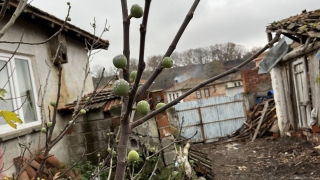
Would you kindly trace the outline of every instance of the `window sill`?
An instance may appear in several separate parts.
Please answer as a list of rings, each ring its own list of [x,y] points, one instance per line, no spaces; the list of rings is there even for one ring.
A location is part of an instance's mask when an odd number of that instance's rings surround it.
[[[18,130],[11,132],[5,133],[0,135],[0,142],[4,142],[8,140],[13,139],[17,137],[23,136],[37,131],[40,131],[42,126],[41,125],[37,125],[35,126],[23,129]]]

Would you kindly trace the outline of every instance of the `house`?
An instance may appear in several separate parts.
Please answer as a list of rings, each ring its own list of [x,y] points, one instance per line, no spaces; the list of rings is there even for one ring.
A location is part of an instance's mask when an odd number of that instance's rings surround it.
[[[276,104],[277,114],[281,135],[288,134],[289,131],[293,130],[305,135],[311,140],[316,140],[320,137],[318,133],[310,134],[310,128],[312,128],[313,132],[319,132],[320,118],[319,114],[320,110],[320,86],[319,81],[320,69],[319,65],[320,59],[320,9],[308,12],[305,10],[300,14],[278,21],[276,21],[267,26],[266,31],[270,41],[272,38],[272,33],[279,31],[288,39],[290,39],[296,43],[295,47],[288,47],[289,50],[284,52],[277,52],[278,54],[282,53],[285,55],[280,58],[279,62],[275,63],[271,71],[272,87],[274,91],[274,97]],[[277,46],[273,46],[269,52],[273,50]],[[289,46],[290,44],[285,43]]]
[[[17,44],[0,43],[0,69],[7,63],[6,67],[0,71],[0,88],[4,87],[7,92],[4,99],[10,99],[5,102],[0,100],[0,109],[11,111],[16,110],[24,124],[18,125],[16,130],[7,124],[1,116],[0,119],[0,152],[1,156],[0,163],[6,171],[0,173],[0,180],[6,174],[11,176],[16,170],[14,166],[11,166],[14,158],[20,156],[22,151],[18,143],[28,145],[30,151],[37,150],[42,143],[43,146],[45,135],[39,131],[44,124],[41,120],[40,108],[36,105],[41,101],[37,93],[42,91],[46,83],[49,70],[49,65],[53,66],[51,70],[51,74],[48,78],[48,87],[44,101],[44,121],[49,121],[49,107],[52,115],[53,108],[50,105],[50,101],[56,101],[58,85],[58,71],[51,60],[59,43],[62,43],[62,48],[59,54],[59,60],[62,64],[61,95],[58,105],[63,105],[74,100],[80,94],[82,87],[82,82],[84,77],[84,73],[83,69],[87,61],[87,51],[85,48],[85,41],[91,42],[93,35],[69,23],[68,22],[62,32],[46,43],[40,43],[36,45],[21,44],[17,50]],[[51,36],[60,29],[64,21],[35,7],[28,5],[14,24],[4,35],[0,41],[19,41],[22,35],[22,28],[24,31],[23,42],[44,42]],[[65,137],[50,151],[58,158],[66,162],[69,158],[67,149],[68,145]],[[7,10],[4,18],[0,23],[1,28],[9,20],[17,6],[16,2],[10,1],[10,6]],[[66,124],[69,121],[58,114],[57,118],[57,122],[53,136],[55,137]],[[94,37],[98,40],[95,49],[108,49],[109,41]],[[83,93],[88,93],[92,91],[94,87],[91,79],[87,79],[86,86]],[[12,55],[16,52],[10,62],[8,60]],[[27,157],[29,152],[27,150],[25,156]]]
[[[243,92],[242,82],[240,73],[235,73],[237,74],[231,75],[213,82],[203,87],[181,100],[181,102],[194,101],[192,100],[205,99],[210,97],[219,96],[223,96],[225,95],[232,96],[239,93]],[[181,95],[202,82],[207,79],[201,78],[191,78],[187,80],[179,83],[176,81],[174,85],[170,88],[166,90],[165,91],[165,102],[170,102],[174,100]]]

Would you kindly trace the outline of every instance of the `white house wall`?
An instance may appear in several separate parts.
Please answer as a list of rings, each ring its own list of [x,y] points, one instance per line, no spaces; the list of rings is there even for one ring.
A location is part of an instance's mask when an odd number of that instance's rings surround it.
[[[86,59],[87,56],[84,44],[69,38],[67,38],[67,46],[68,64],[63,64],[62,89],[62,100],[61,104],[74,101],[80,93],[83,82],[84,74],[83,68],[85,67]],[[17,52],[18,55],[28,56],[32,61],[32,69],[34,74],[37,91],[40,87],[44,87],[49,68],[45,61],[46,61],[50,64],[51,55],[50,51],[50,44],[42,44],[37,46],[25,45],[21,45]],[[50,27],[45,28],[21,19],[18,19],[14,25],[6,33],[1,39],[3,41],[19,41],[21,36],[22,29],[24,29],[23,42],[40,42],[46,40],[52,34],[47,32]],[[0,160],[0,164],[4,163],[4,169],[10,168],[4,174],[10,175],[16,171],[15,167],[8,168],[13,164],[13,158],[20,156],[21,150],[18,144],[18,138],[11,139],[1,142],[0,153],[6,146],[6,152],[3,159]],[[44,103],[46,119],[48,115],[48,108],[50,101],[55,101],[58,87],[58,72],[56,67],[53,67],[49,80],[49,85],[46,93],[46,97]],[[66,139],[62,139],[52,150],[50,153],[54,154],[59,159],[66,162],[69,159]],[[20,143],[26,144],[31,143],[31,147],[30,148],[32,151],[38,149],[39,141],[39,135],[44,139],[44,135],[37,132],[26,135],[20,137]],[[13,53],[17,46],[17,44],[0,44],[0,53]],[[57,121],[57,125],[56,125],[53,137],[55,137],[69,120],[62,119],[58,114]],[[87,80],[85,93],[91,92],[93,89],[93,83],[90,74]],[[2,28],[4,22],[7,22],[8,18],[7,16],[0,24]],[[41,141],[41,146],[45,144]],[[53,108],[52,110],[51,106],[51,117]]]
[[[226,88],[226,95],[229,96],[233,96],[237,94],[239,94],[243,92],[244,92],[243,86],[236,86],[238,87]]]

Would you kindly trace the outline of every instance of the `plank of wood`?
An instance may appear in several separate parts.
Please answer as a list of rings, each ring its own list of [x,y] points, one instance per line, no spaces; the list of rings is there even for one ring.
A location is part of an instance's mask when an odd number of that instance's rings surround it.
[[[263,111],[259,121],[259,123],[256,129],[253,137],[252,140],[253,142],[256,138],[258,133],[261,126],[262,122],[263,121],[266,114],[267,110],[269,106],[269,101],[265,101],[265,103]]]

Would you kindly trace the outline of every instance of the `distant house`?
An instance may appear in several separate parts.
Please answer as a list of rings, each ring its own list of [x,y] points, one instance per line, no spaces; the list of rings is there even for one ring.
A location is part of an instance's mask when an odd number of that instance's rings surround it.
[[[308,12],[305,9],[301,14],[289,17],[289,18],[274,22],[267,26],[266,31],[270,41],[272,38],[272,32],[280,31],[285,36],[296,42],[297,47],[292,49],[292,44],[287,52],[284,52],[284,56],[273,66],[270,72],[272,81],[272,85],[274,92],[274,97],[276,104],[277,115],[280,129],[282,135],[286,134],[290,129],[299,130],[309,138],[319,141],[320,137],[319,133],[310,134],[311,124],[314,132],[319,132],[320,118],[320,55],[320,9]],[[277,50],[275,54],[281,54]]]
[[[232,75],[222,79],[213,82],[203,87],[181,100],[181,102],[193,101],[194,100],[205,99],[211,97],[229,95],[227,96],[232,96],[239,93],[243,92],[243,88],[242,84],[241,75],[240,73],[235,74],[237,75]],[[165,102],[170,102],[172,101],[200,83],[206,80],[207,79],[201,78],[191,78],[187,80],[179,83],[176,80],[176,83],[170,88],[164,91],[165,93]]]
[[[93,49],[107,49],[109,45],[108,40],[103,40],[67,22],[64,29],[56,36],[46,43],[34,45],[21,44],[18,50],[15,44],[0,44],[0,68],[4,67],[0,72],[0,87],[7,91],[4,98],[8,101],[0,101],[0,109],[10,111],[16,112],[24,123],[20,125],[17,125],[17,129],[11,128],[1,116],[0,119],[0,167],[6,171],[0,171],[0,179],[3,179],[4,175],[11,175],[17,171],[12,165],[13,159],[21,155],[22,150],[20,144],[28,145],[28,151],[32,152],[44,144],[44,140],[45,136],[39,132],[45,121],[49,121],[50,111],[52,116],[53,109],[50,105],[50,101],[57,99],[58,80],[58,70],[50,60],[54,57],[58,46],[61,42],[61,48],[58,54],[60,58],[56,59],[62,63],[61,95],[58,105],[64,104],[72,101],[78,97],[82,89],[82,84],[84,73],[83,69],[88,59],[88,52],[85,48],[85,43],[91,42],[92,38],[99,40]],[[35,7],[28,5],[14,24],[4,35],[1,39],[3,41],[19,41],[22,34],[22,29],[24,31],[23,42],[41,42],[45,41],[60,29],[64,21]],[[54,154],[60,160],[67,162],[69,158],[66,137],[55,146],[50,153]],[[10,1],[10,5],[6,12],[5,16],[0,23],[2,28],[6,22],[8,22],[17,7],[17,1]],[[63,129],[69,120],[57,115],[57,123],[54,130],[54,138]],[[44,114],[41,114],[41,110],[38,104],[41,100],[38,97],[47,81],[49,84],[44,102]],[[85,93],[92,91],[94,87],[91,79],[87,79]],[[51,76],[47,76],[50,69],[49,65],[53,66],[51,70]],[[25,157],[29,156],[26,152]]]

